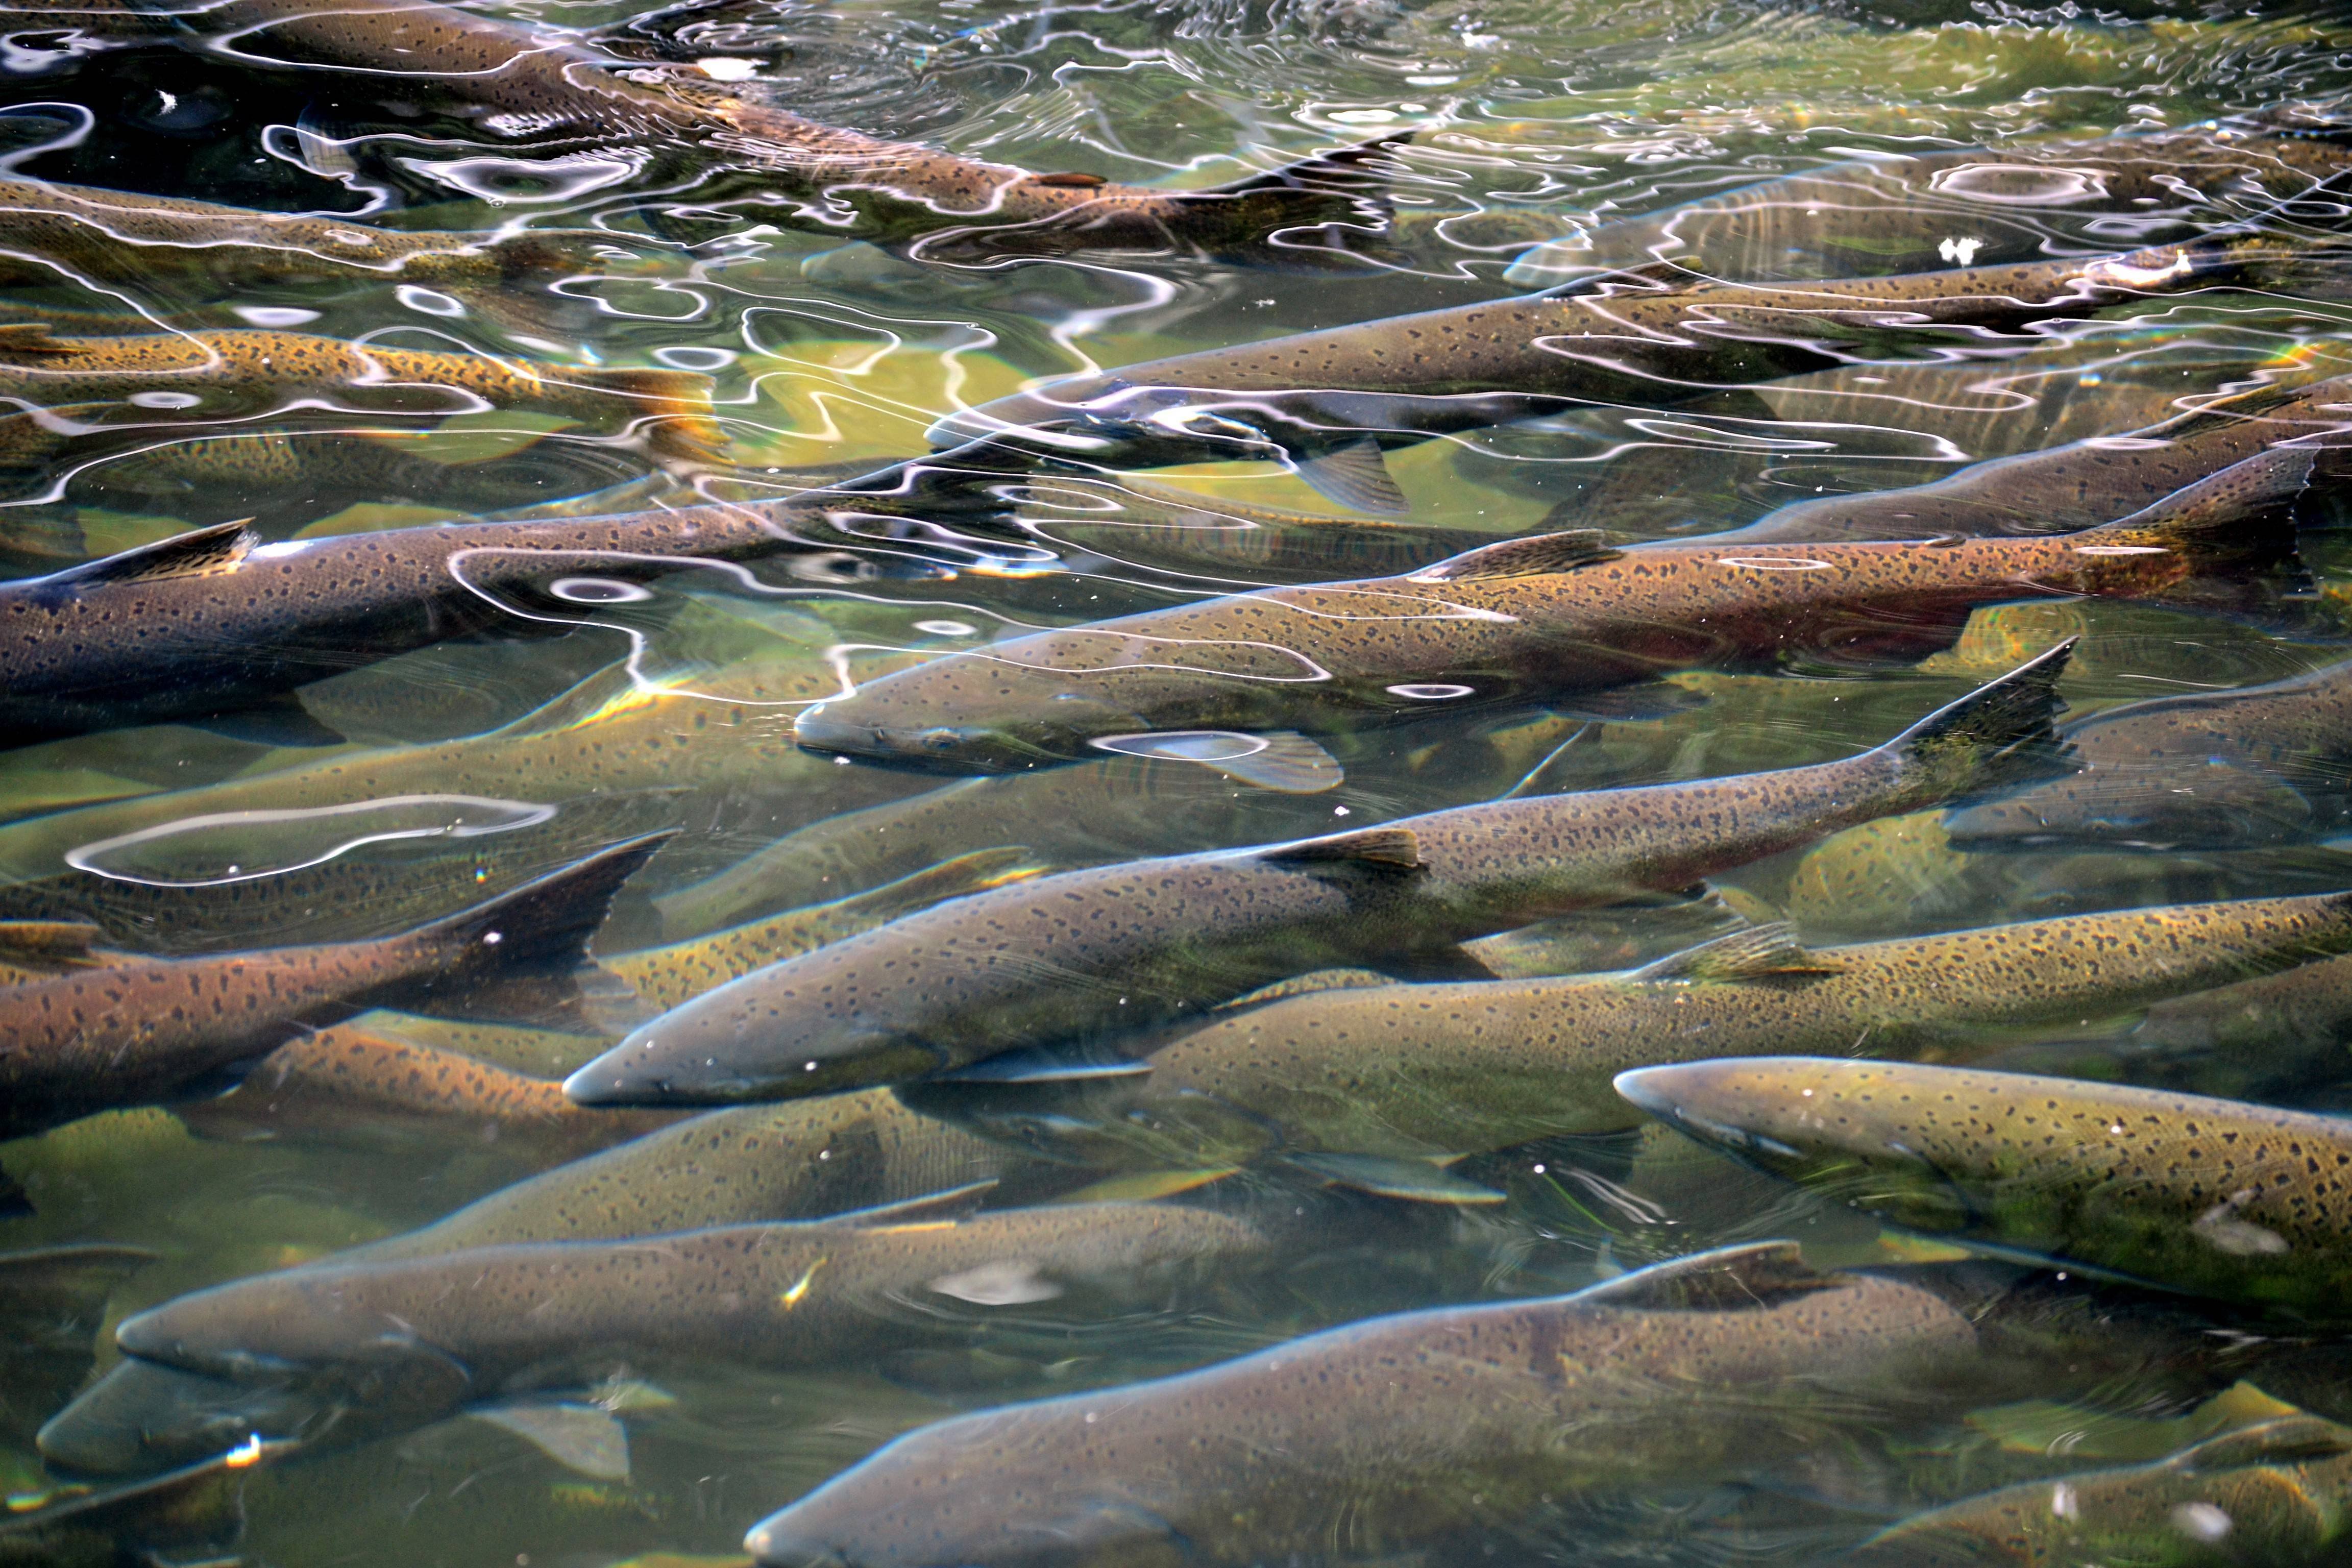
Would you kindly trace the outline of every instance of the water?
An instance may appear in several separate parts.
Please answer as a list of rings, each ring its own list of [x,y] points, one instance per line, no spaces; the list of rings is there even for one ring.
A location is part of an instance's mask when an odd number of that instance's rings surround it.
[[[0,919],[94,924],[0,934],[0,963],[28,982],[99,949],[185,958],[402,933],[642,833],[677,831],[622,889],[593,942],[617,980],[452,1022],[412,987],[324,1037],[382,1087],[291,1088],[292,1058],[0,1145],[27,1210],[0,1222],[0,1252],[97,1241],[148,1249],[6,1312],[16,1349],[0,1369],[0,1468],[22,1512],[56,1489],[114,1479],[41,1462],[33,1433],[118,1356],[115,1324],[186,1292],[402,1235],[659,1125],[659,1114],[565,1108],[551,1086],[671,1001],[951,896],[1092,865],[1299,838],[1498,798],[1717,778],[1846,759],[2068,637],[2068,721],[2146,699],[2263,686],[2342,660],[2340,535],[2308,528],[2283,595],[2201,606],[2113,596],[1986,605],[1946,647],[1874,662],[1813,650],[1600,694],[1441,668],[1393,681],[1384,720],[1302,724],[1328,756],[1228,733],[1213,713],[1109,738],[1083,765],[970,782],[797,749],[794,716],[891,670],[1029,633],[1263,587],[1409,571],[1493,538],[1578,527],[1619,548],[1742,527],[1792,501],[1936,482],[1969,463],[2142,429],[2219,396],[2352,371],[2336,207],[2274,208],[2303,177],[2212,129],[2341,117],[2352,37],[2332,6],[1655,4],[1182,3],[1024,6],[912,1],[662,12],[553,4],[496,12],[705,65],[756,102],[998,163],[1197,188],[1328,147],[1411,131],[1382,160],[1395,222],[1274,254],[876,245],[801,216],[760,169],[683,156],[677,137],[485,116],[460,91],[328,66],[265,65],[42,5],[11,15],[0,125],[9,175],[421,230],[594,232],[556,265],[491,280],[262,266],[263,249],[86,251],[7,226],[8,316],[63,338],[261,329],[558,368],[457,392],[454,373],[168,375],[89,393],[22,333],[0,345],[15,426],[0,485],[0,564],[28,577],[238,517],[278,544],[480,517],[564,517],[775,499],[927,452],[931,425],[1046,378],[1481,300],[1643,258],[1659,232],[1627,225],[1771,177],[1839,168],[1844,211],[1745,237],[1686,227],[1700,266],[1738,281],[1862,277],[1986,260],[2090,257],[2246,224],[2299,247],[2295,263],[2244,285],[2103,300],[2023,324],[1846,333],[1838,366],[1708,394],[1566,400],[1387,453],[1410,518],[1283,529],[1266,510],[1341,511],[1278,460],[1178,462],[1130,493],[1087,461],[951,484],[919,506],[845,505],[797,552],[736,563],[584,555],[539,583],[480,590],[468,635],[379,657],[367,632],[289,708],[26,738],[0,757]],[[1265,1247],[1132,1280],[916,1271],[857,1300],[866,1332],[798,1367],[711,1352],[550,1358],[473,1403],[603,1402],[627,1431],[626,1462],[572,1463],[484,1419],[355,1421],[243,1476],[243,1536],[231,1550],[126,1525],[121,1545],[275,1563],[590,1565],[738,1561],[745,1531],[902,1433],[952,1415],[1179,1373],[1383,1312],[1549,1297],[1717,1245],[1793,1237],[1816,1268],[1909,1265],[1964,1300],[2007,1281],[1977,1382],[1941,1394],[1895,1376],[1774,1415],[1741,1462],[1710,1469],[1660,1441],[1636,1484],[1567,1484],[1462,1536],[1348,1548],[1340,1513],[1316,1538],[1335,1560],[1815,1563],[1913,1512],[2014,1482],[2153,1458],[2286,1403],[2352,1420],[2332,1330],[1990,1263],[1626,1117],[1421,1168],[1468,1204],[1378,1197],[1280,1157],[1216,1162],[1181,1142],[1106,1165],[1046,1161],[890,1110],[937,1142],[909,1154],[874,1122],[625,1173],[502,1241],[822,1215],[994,1176],[988,1205],[1155,1195],[1256,1226]],[[2344,745],[2293,732],[2197,828],[1974,849],[1922,808],[1720,869],[1704,900],[1666,887],[1473,942],[1498,976],[1619,972],[1775,918],[1817,947],[2140,907],[2340,889]],[[1941,1058],[2336,1110],[2346,1098],[2332,991],[2252,1009],[2182,1003],[2153,1052],[2136,1013],[1968,1024]],[[403,1077],[417,1050],[452,1051],[535,1081],[499,1087]],[[1970,148],[1979,164],[1908,188],[1856,163]],[[685,373],[662,384],[560,386],[614,367]],[[918,1106],[982,1111],[1020,1091],[970,1087]],[[625,957],[766,919],[730,946]],[[2323,482],[2295,503],[2318,526],[2342,505]],[[2171,131],[2156,178],[2118,162]],[[2210,787],[2198,756],[2151,788]],[[2217,1050],[2201,1005],[2238,1020]]]

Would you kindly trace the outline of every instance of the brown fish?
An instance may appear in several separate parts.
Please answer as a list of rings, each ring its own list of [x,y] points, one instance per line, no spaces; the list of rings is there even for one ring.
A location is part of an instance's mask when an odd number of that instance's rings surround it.
[[[1374,215],[1361,195],[1364,163],[1390,142],[1336,152],[1213,189],[1187,193],[1119,184],[1090,174],[1035,173],[829,126],[728,93],[699,69],[632,64],[555,27],[521,25],[418,0],[359,0],[323,16],[303,0],[230,0],[195,14],[217,50],[249,58],[304,61],[397,75],[414,90],[420,79],[477,108],[494,130],[501,122],[566,125],[598,138],[680,148],[757,170],[777,188],[817,198],[812,220],[835,226],[847,218],[874,237],[906,239],[940,231],[1003,230],[1001,242],[1032,248],[1201,247],[1227,249],[1258,240],[1273,228]]]
[[[1654,1266],[1565,1297],[1440,1309],[1361,1321],[1176,1377],[950,1418],[905,1436],[754,1528],[744,1544],[763,1568],[1063,1567],[1097,1562],[1157,1567],[1382,1561],[1424,1551],[1448,1558],[1525,1545],[1520,1530],[1552,1497],[1654,1484],[1663,1467],[1681,1484],[1755,1474],[1832,1411],[1850,1421],[1856,1400],[1948,1377],[1978,1356],[1976,1334],[1961,1313],[1920,1288],[1865,1275],[1814,1273],[1789,1241],[1730,1247]]]
[[[281,948],[211,958],[125,961],[0,990],[0,1134],[20,1136],[113,1107],[153,1102],[235,1061],[263,1055],[304,1026],[324,1023],[381,1003],[444,1005],[477,1002],[495,984],[540,978],[564,980],[585,961],[584,942],[604,918],[614,890],[659,847],[665,836],[625,843],[486,904],[399,936],[369,942]]]

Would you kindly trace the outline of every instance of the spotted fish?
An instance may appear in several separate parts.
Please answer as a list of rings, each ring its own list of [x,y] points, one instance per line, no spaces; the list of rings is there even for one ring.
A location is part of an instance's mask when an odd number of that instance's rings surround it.
[[[1845,657],[1922,657],[1955,642],[1972,607],[2000,601],[2072,594],[2132,597],[2180,593],[2188,583],[2263,569],[2292,553],[2292,529],[2282,515],[2246,511],[2227,498],[2160,509],[2080,535],[1747,549],[1706,542],[1618,551],[1580,531],[1496,542],[1407,575],[1263,590],[1003,640],[876,679],[804,711],[794,724],[800,742],[814,749],[957,772],[1010,772],[1090,756],[1103,737],[1178,729],[1329,731],[1427,711],[1439,703],[1539,698],[1630,685],[1680,668],[1766,663],[1800,650]]]
[[[1462,941],[1647,890],[1670,890],[1849,825],[1978,788],[2037,752],[2068,649],[2061,647],[1943,710],[1877,749],[1839,763],[1705,782],[1505,801],[1409,817],[1382,826],[1285,845],[1150,859],[1058,874],[956,900],[752,973],[648,1023],[566,1081],[583,1104],[709,1103],[825,1093],[951,1070],[1003,1052],[1117,1036],[1200,1012],[1270,983],[1321,967],[1375,964],[1406,975],[1487,974],[1458,947]]]
[[[1658,1265],[1566,1297],[1452,1308],[1371,1319],[1176,1377],[954,1417],[911,1432],[752,1529],[744,1544],[762,1568],[943,1568],[977,1563],[1004,1568],[1104,1563],[1211,1565],[1387,1560],[1423,1550],[1520,1549],[1524,1523],[1551,1497],[1652,1483],[1664,1462],[1680,1482],[1736,1479],[1764,1468],[1813,1410],[1851,1410],[1872,1391],[1945,1374],[1977,1353],[1976,1334],[1959,1312],[1920,1288],[1867,1275],[1815,1273],[1789,1242],[1735,1247]]]
[[[2344,1119],[2184,1094],[2024,1074],[1787,1057],[1683,1064],[1632,1070],[1616,1079],[1619,1091],[1643,1110],[1772,1172],[1849,1191],[1856,1202],[1900,1225],[2075,1260],[2199,1294],[2276,1306],[2304,1316],[2340,1321],[2345,1315],[2342,1273],[2347,1236],[2352,1233],[2352,1129]]]

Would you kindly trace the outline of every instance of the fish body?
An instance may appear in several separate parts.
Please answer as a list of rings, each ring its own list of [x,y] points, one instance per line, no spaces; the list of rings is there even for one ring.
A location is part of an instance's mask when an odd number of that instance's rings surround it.
[[[2034,752],[2067,651],[2061,647],[1960,700],[1878,749],[1840,763],[1712,781],[1500,802],[1427,814],[1353,834],[1255,848],[1148,859],[1051,876],[951,901],[748,975],[646,1025],[566,1081],[583,1103],[695,1103],[796,1097],[929,1075],[1008,1050],[1105,1038],[1200,1012],[1275,981],[1320,968],[1373,965],[1407,973],[1488,973],[1460,952],[1459,942],[1647,889],[1670,890],[1845,826],[1971,789]]]
[[[2198,1096],[2071,1079],[1951,1068],[1785,1057],[1680,1064],[1626,1072],[1616,1082],[1621,1093],[1650,1114],[1778,1174],[1853,1185],[1855,1202],[1901,1225],[2076,1260],[2192,1293],[2278,1307],[2309,1318],[2342,1321],[2352,1219],[2352,1128],[2343,1119]]]
[[[2011,1487],[1922,1513],[1881,1532],[1837,1562],[1857,1568],[2058,1568],[2062,1565],[2126,1563],[2158,1568],[2213,1568],[2252,1563],[2286,1565],[2331,1561],[2352,1517],[2352,1430],[2314,1415],[2285,1415],[2209,1439],[2158,1463],[2081,1473]]]
[[[2333,378],[2300,386],[2270,386],[2205,403],[2195,409],[2123,434],[2106,431],[2074,442],[1974,464],[1949,477],[1923,486],[1807,500],[1777,509],[1753,524],[1712,538],[1732,543],[2045,533],[2093,527],[2148,509],[2199,486],[2208,494],[2231,488],[2250,499],[2293,473],[2275,465],[2295,462],[2304,448],[2326,449],[2352,440],[2352,380]],[[2321,457],[2332,476],[2339,453]]]
[[[2352,950],[2352,896],[2332,894],[2103,913],[1822,949],[1798,947],[1783,928],[1753,927],[1624,974],[1360,987],[1293,995],[1223,1016],[1152,1050],[1148,1076],[1076,1086],[1081,1114],[1052,1094],[998,1108],[972,1123],[1045,1152],[1178,1166],[1234,1163],[1267,1153],[1333,1152],[1412,1158],[1489,1152],[1549,1136],[1632,1129],[1642,1117],[1610,1087],[1619,1072],[1674,1061],[1802,1052],[1965,1058],[1977,1031],[2105,1017],[2206,987]]]
[[[2151,700],[2102,711],[2064,730],[2079,772],[2003,798],[1976,804],[1948,816],[1945,826],[1955,847],[1969,853],[2084,845],[2111,848],[2227,848],[2315,837],[2340,830],[2352,804],[2352,665],[2342,663],[2266,685]]]
[[[1662,1463],[1684,1482],[1766,1469],[1813,1402],[1903,1379],[1935,1379],[1975,1352],[1975,1334],[1959,1312],[1916,1287],[1866,1276],[1812,1274],[1789,1242],[1725,1249],[1642,1270],[1573,1296],[1427,1310],[1362,1321],[1177,1377],[955,1417],[911,1432],[754,1528],[745,1546],[767,1568],[839,1563],[850,1568],[1025,1568],[1106,1562],[1150,1565],[1381,1561],[1419,1550],[1514,1546],[1549,1498],[1653,1483]]]
[[[467,103],[495,132],[503,125],[564,125],[604,141],[620,140],[667,150],[685,146],[738,166],[750,164],[782,191],[814,197],[808,221],[883,238],[910,238],[946,230],[997,229],[1032,248],[1246,246],[1278,227],[1376,215],[1363,199],[1360,164],[1374,148],[1348,149],[1209,191],[1168,191],[1116,184],[1088,174],[1036,173],[824,124],[723,91],[704,72],[667,67],[631,67],[562,29],[517,25],[437,4],[365,0],[323,15],[302,0],[231,0],[199,13],[213,48],[243,58],[312,62],[430,83],[436,95]]]
[[[811,707],[795,721],[795,735],[809,748],[961,773],[1013,771],[1087,757],[1101,737],[1179,729],[1325,731],[1427,711],[1437,703],[1556,695],[1636,683],[1681,668],[1764,663],[1801,650],[1846,657],[1920,657],[1953,643],[1975,605],[2068,593],[2131,597],[2167,593],[2231,561],[2253,567],[2288,549],[2284,520],[2256,527],[2227,503],[2134,518],[2078,535],[1772,547],[1758,551],[1706,542],[1613,550],[1581,531],[1506,541],[1404,576],[1262,590],[1009,639],[860,684],[854,693]]]
[[[1043,432],[1046,446],[1074,447],[1092,459],[1145,466],[1286,453],[1309,459],[1360,447],[1368,431],[1394,445],[1558,411],[1570,400],[1669,407],[1738,386],[1829,368],[1839,360],[1827,345],[1864,331],[1957,324],[1991,327],[2242,275],[2272,256],[2263,242],[2230,239],[2090,258],[1788,285],[1607,280],[1571,290],[1450,308],[1166,358],[1055,382],[949,416],[930,430],[935,446]]]
[[[658,838],[624,844],[475,909],[392,939],[188,959],[132,959],[28,982],[0,991],[0,1133],[13,1137],[44,1130],[102,1109],[152,1102],[236,1061],[264,1055],[304,1025],[331,1021],[381,1002],[450,1004],[495,981],[537,973],[563,978],[585,962],[585,940],[601,922],[614,891],[659,846]]]
[[[286,405],[318,402],[359,412],[449,414],[499,407],[566,416],[600,430],[634,436],[656,456],[675,460],[707,461],[722,437],[712,420],[709,378],[694,372],[551,365],[498,357],[361,344],[326,336],[257,329],[213,330],[110,337],[58,337],[38,323],[0,327],[0,397],[43,414],[17,413],[0,422],[0,462],[25,468],[49,461],[69,435],[114,434],[245,417]]]
[[[824,1366],[898,1341],[929,1338],[921,1315],[905,1315],[897,1301],[1044,1300],[1080,1287],[1116,1297],[1147,1295],[1185,1270],[1263,1252],[1265,1239],[1246,1222],[1208,1211],[1142,1204],[1076,1204],[942,1218],[920,1204],[824,1220],[750,1225],[617,1241],[521,1244],[394,1261],[322,1263],[239,1280],[182,1297],[124,1321],[116,1336],[125,1352],[204,1374],[230,1378],[292,1373],[315,1386],[341,1380],[425,1420],[504,1392],[527,1373],[542,1377],[550,1369],[692,1362],[783,1369]]]

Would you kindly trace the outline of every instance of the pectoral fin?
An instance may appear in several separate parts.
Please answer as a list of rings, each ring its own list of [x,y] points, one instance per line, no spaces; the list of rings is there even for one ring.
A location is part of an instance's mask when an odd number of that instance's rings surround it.
[[[1070,1082],[1142,1076],[1152,1070],[1148,1063],[1127,1058],[1090,1059],[1079,1055],[1040,1047],[1003,1052],[925,1080],[931,1082],[1009,1084]]]
[[[1844,964],[1797,943],[1787,922],[1777,921],[1740,930],[1663,958],[1633,973],[1632,980],[1648,984],[1738,983],[1795,978],[1819,978],[1843,973]]]
[[[1468,582],[1563,574],[1619,558],[1624,552],[1605,544],[1600,531],[1578,530],[1507,540],[1459,554],[1412,574],[1414,582]]]
[[[1417,1202],[1471,1206],[1496,1205],[1507,1201],[1507,1194],[1452,1175],[1434,1161],[1355,1153],[1323,1153],[1288,1154],[1287,1162],[1328,1184],[1384,1197]]]
[[[593,1479],[625,1482],[630,1479],[631,1469],[626,1432],[616,1416],[596,1405],[568,1403],[492,1405],[468,1412],[468,1416],[521,1437],[561,1464]]]
[[[304,748],[343,744],[348,738],[312,713],[291,693],[232,710],[188,721],[194,727],[228,739],[266,746]]]
[[[1223,731],[1183,731],[1098,736],[1089,742],[1093,748],[1120,754],[1196,763],[1235,780],[1274,792],[1297,794],[1322,793],[1345,782],[1345,769],[1325,748],[1294,731],[1255,735]]]
[[[1409,828],[1376,827],[1278,847],[1260,852],[1257,858],[1265,863],[1306,868],[1354,867],[1391,873],[1421,870],[1418,839]]]
[[[1323,497],[1352,511],[1373,516],[1392,517],[1410,515],[1411,506],[1389,471],[1378,443],[1368,436],[1349,445],[1297,464],[1298,478]]]

